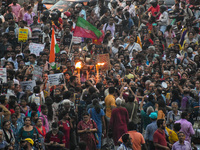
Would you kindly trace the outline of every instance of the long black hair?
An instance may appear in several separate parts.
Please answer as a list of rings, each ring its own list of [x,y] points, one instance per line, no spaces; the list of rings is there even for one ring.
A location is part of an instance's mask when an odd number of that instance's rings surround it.
[[[52,97],[46,97],[46,99],[45,103],[47,106],[48,112],[47,116],[48,120],[52,121],[53,119],[53,111],[52,107],[53,101],[51,98]]]
[[[95,109],[95,111],[99,114],[101,110],[98,99],[94,99],[93,101],[93,105]]]

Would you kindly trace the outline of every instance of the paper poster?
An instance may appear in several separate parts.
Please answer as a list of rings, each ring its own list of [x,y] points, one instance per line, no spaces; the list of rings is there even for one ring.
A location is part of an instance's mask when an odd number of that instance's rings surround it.
[[[48,75],[48,80],[50,84],[50,86],[55,85],[59,85],[64,84],[64,77],[63,73],[59,73],[57,74],[52,74]]]
[[[26,42],[28,39],[28,29],[26,29],[20,28],[19,31],[18,38],[18,42]]]
[[[97,63],[104,63],[104,65],[99,67],[101,68],[99,69],[106,71],[104,70],[109,70],[110,68],[110,57],[108,53],[106,54],[99,54],[97,57]]]
[[[42,81],[42,76],[43,68],[39,66],[35,65],[34,68],[33,73],[32,71],[33,77],[32,75],[32,80],[41,81]]]
[[[44,44],[30,43],[29,45],[29,49],[31,53],[36,54],[34,55],[39,56],[40,52],[42,52],[44,49],[45,45]]]
[[[72,42],[76,44],[78,44],[82,42],[82,37],[78,37],[74,36],[72,38]]]
[[[36,83],[35,80],[30,80],[32,81],[26,81],[20,82],[20,85],[23,91],[29,91],[33,92],[33,89],[35,85],[36,87]]]
[[[3,83],[7,83],[7,73],[6,68],[0,68],[0,84]]]

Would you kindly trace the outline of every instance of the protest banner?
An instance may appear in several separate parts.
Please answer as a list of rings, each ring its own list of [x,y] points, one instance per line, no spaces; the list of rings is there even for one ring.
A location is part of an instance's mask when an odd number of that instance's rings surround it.
[[[30,80],[32,81],[26,81],[20,82],[20,85],[23,91],[26,92],[24,91],[29,91],[33,92],[34,85],[35,87],[36,85],[36,84],[35,80]]]
[[[110,68],[110,57],[108,53],[106,54],[99,54],[97,57],[97,63],[104,63],[104,65],[99,68],[103,71],[111,69]]]
[[[42,76],[43,68],[39,66],[35,65],[34,68],[33,73],[32,71],[33,77],[32,75],[32,80],[41,81],[42,81]]]
[[[44,44],[30,43],[29,45],[29,49],[31,53],[36,54],[34,55],[39,56],[40,52],[42,52],[44,49],[45,44],[44,46]]]
[[[52,74],[48,75],[48,80],[50,84],[50,86],[55,85],[59,85],[64,84],[64,77],[63,73],[59,73],[57,74]]]
[[[0,68],[0,83],[7,83],[7,73],[6,68]]]
[[[19,42],[26,42],[28,39],[28,29],[19,28],[18,41]]]

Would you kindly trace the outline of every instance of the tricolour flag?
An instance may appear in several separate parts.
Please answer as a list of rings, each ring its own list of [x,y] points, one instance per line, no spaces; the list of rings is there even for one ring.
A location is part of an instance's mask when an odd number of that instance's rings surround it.
[[[99,38],[102,34],[100,30],[99,30],[94,26],[87,21],[81,17],[78,17],[75,29],[73,36],[82,37],[88,38],[95,39]]]
[[[52,31],[51,42],[50,53],[49,62],[50,64],[53,69],[56,69],[55,57],[55,53],[59,53],[60,49],[56,41],[55,34],[55,32],[53,28],[52,27]]]

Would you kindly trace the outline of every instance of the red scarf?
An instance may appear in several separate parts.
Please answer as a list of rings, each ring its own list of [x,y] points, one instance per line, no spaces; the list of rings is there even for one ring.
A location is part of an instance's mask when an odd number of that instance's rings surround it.
[[[39,134],[41,134],[44,138],[46,134],[46,130],[44,126],[42,126],[42,132],[37,126],[36,129],[37,129]]]

